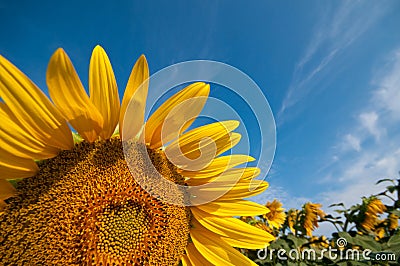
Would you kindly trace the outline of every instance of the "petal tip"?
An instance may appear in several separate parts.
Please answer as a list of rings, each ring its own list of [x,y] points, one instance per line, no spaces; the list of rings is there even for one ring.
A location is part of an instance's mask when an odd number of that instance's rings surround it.
[[[93,49],[93,52],[91,53],[104,53],[105,51],[103,47],[101,45],[97,44]]]
[[[65,54],[66,53],[64,49],[60,47],[59,48],[58,47],[54,53],[54,55]]]

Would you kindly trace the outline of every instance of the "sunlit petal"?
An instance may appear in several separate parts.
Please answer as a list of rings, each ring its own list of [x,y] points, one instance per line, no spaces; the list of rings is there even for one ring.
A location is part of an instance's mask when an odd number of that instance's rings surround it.
[[[0,95],[11,112],[17,119],[26,131],[30,133],[35,138],[51,146],[62,149],[70,149],[73,147],[72,134],[66,122],[60,113],[34,83],[17,68],[2,56],[0,56]]]
[[[220,201],[216,200],[216,201],[197,206],[195,208],[199,209],[207,213],[218,216],[255,216],[264,214],[270,211],[264,206],[250,201],[244,200],[234,200]]]
[[[109,59],[106,53],[102,47],[96,46],[93,51],[90,62],[89,73],[89,83],[90,99],[94,105],[101,114],[103,119],[103,128],[99,136],[103,139],[107,139],[111,137],[118,123],[119,119],[120,104],[117,85],[112,67]]]
[[[49,93],[53,101],[63,115],[84,139],[90,142],[95,141],[98,137],[103,128],[103,120],[102,116],[93,103],[89,99],[70,59],[63,49],[59,48],[53,55],[50,60],[47,71],[46,79],[49,90]]]
[[[127,131],[132,136],[124,136],[125,139],[129,139],[137,134],[141,129],[144,123],[144,118],[146,99],[147,99],[149,71],[147,61],[144,55],[141,55],[135,64],[130,75],[124,94],[120,111],[119,123],[120,133]],[[131,121],[126,130],[124,127],[124,121]],[[129,110],[126,109],[129,107]]]
[[[272,235],[265,231],[250,225],[236,218],[226,217],[218,217],[207,213],[196,208],[192,208],[192,212],[196,221],[199,223],[205,228],[212,232],[217,234],[227,239],[231,239],[235,240],[236,245],[234,246],[239,247],[253,249],[261,249],[266,247],[269,242],[275,239]],[[193,221],[195,228],[197,222]]]
[[[209,231],[194,227],[190,232],[191,238],[196,248],[202,256],[203,256],[210,262],[215,265],[258,265],[246,257],[237,250],[233,248],[219,237]]]
[[[223,156],[215,158],[208,166],[198,171],[184,171],[186,170],[181,171],[181,174],[186,177],[197,178],[205,178],[219,175],[223,172],[238,165],[256,160],[250,156],[244,155],[229,155],[227,156]],[[192,167],[196,168],[199,166],[195,165]],[[199,162],[202,163],[204,162]]]
[[[0,179],[20,178],[34,176],[38,170],[37,164],[31,159],[24,158],[18,157],[1,148],[0,149]]]
[[[14,116],[9,116],[10,112],[8,108],[4,103],[0,103],[0,146],[7,151],[12,154],[16,156],[26,158],[41,159],[45,159],[53,157],[57,155],[60,149],[48,145],[35,138],[19,125],[15,123],[16,119]]]
[[[208,96],[210,88],[209,85],[201,82],[197,82],[190,85],[170,98],[157,109],[150,117],[146,123],[145,128],[145,139],[146,143],[150,144],[150,148],[157,148],[161,146],[161,129],[165,120],[171,111],[177,106],[183,102],[191,98],[200,97],[204,98]],[[200,112],[204,104],[203,100],[198,104],[194,104],[196,109],[195,113]],[[191,125],[189,123],[185,123],[182,128],[178,129],[182,132],[184,130]]]

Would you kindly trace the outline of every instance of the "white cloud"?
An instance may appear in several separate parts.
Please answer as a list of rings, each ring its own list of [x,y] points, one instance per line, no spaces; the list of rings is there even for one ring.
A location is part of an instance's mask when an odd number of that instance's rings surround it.
[[[385,129],[383,128],[379,128],[378,125],[378,121],[379,117],[377,113],[373,111],[371,112],[365,112],[360,114],[359,116],[360,122],[362,126],[363,127],[368,130],[369,133],[374,136],[376,140],[379,140],[382,134],[384,133]]]
[[[323,71],[325,74],[327,69],[337,57],[341,56],[343,51],[346,49],[358,39],[390,9],[391,6],[373,2],[357,1],[341,1],[339,5],[332,11],[328,8],[321,10],[321,14],[316,28],[305,52],[296,65],[294,71],[292,80],[278,114],[278,124],[282,124],[283,117],[287,110],[295,105],[316,89],[318,84],[319,89],[323,87],[318,81]]]
[[[393,118],[400,121],[400,56],[400,49],[399,49],[392,54],[389,61],[383,69],[378,75],[375,82],[378,87],[374,94],[373,100],[380,108],[393,114]]]
[[[358,152],[361,150],[361,146],[360,139],[356,137],[351,134],[346,134],[344,138],[344,143],[342,145],[344,150],[348,150],[348,147],[350,147],[354,150]]]
[[[358,115],[354,127],[349,129],[347,133],[337,146],[343,146],[345,142],[354,150],[361,151],[357,153],[350,153],[351,149],[341,149],[338,154],[337,148],[334,150],[335,154],[339,159],[332,163],[329,168],[325,169],[321,172],[330,178],[326,181],[335,183],[337,187],[333,190],[321,192],[317,197],[323,204],[328,204],[339,202],[343,202],[348,206],[359,203],[362,196],[367,196],[378,193],[384,190],[385,183],[379,186],[374,185],[377,180],[384,178],[398,178],[398,172],[400,169],[400,135],[391,133],[397,130],[400,117],[400,48],[391,54],[389,62],[379,74],[375,76],[373,84],[376,88],[371,97],[371,104],[363,109],[358,111]]]

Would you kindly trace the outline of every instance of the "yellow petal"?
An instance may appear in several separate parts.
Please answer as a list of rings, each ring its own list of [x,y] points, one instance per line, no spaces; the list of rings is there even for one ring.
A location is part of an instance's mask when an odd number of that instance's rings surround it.
[[[213,266],[213,264],[212,264],[203,257],[196,248],[193,243],[188,243],[187,248],[186,246],[187,260],[189,260],[191,266],[192,265],[197,266],[197,265],[202,266]]]
[[[56,147],[49,146],[42,142],[36,139],[28,132],[27,132],[14,122],[16,119],[11,113],[8,108],[5,104],[0,102],[0,145],[3,149],[16,156],[19,157],[34,159],[45,159],[53,157],[57,155],[59,151]]]
[[[187,180],[188,185],[193,186],[197,186],[209,183],[213,183],[215,187],[221,185],[225,186],[229,184],[233,186],[240,181],[249,181],[256,177],[260,174],[260,169],[256,167],[248,167],[244,168],[233,168],[226,171],[218,175],[205,178],[200,178],[194,177]]]
[[[195,96],[197,97],[190,98],[176,104],[172,109],[168,111],[167,115],[161,125],[157,127],[153,134],[151,141],[151,148],[158,148],[171,141],[178,138],[190,125],[197,117],[200,113],[204,106],[207,100],[207,96]]]
[[[0,179],[0,200],[3,200],[8,198],[14,195],[16,191],[16,190],[8,181],[4,179]]]
[[[1,148],[0,149],[0,179],[20,178],[34,176],[39,169],[35,162],[31,159],[29,159],[18,157]]]
[[[225,237],[221,237],[225,242],[234,247],[240,248],[253,249],[261,249],[269,246],[269,243],[275,240],[275,236],[274,238],[273,235],[261,229],[256,228],[259,230],[261,230],[267,234],[268,236],[263,243],[257,243],[247,242],[242,239],[236,239]],[[261,248],[262,244],[264,244],[265,245]]]
[[[226,156],[216,157],[207,167],[202,169],[199,171],[186,171],[184,170],[180,172],[183,176],[187,177],[196,178],[205,178],[219,175],[229,169],[241,164],[242,164],[256,160],[254,158],[246,155],[230,155]]]
[[[90,100],[68,56],[60,47],[53,55],[50,60],[47,71],[46,79],[50,96],[54,103],[68,121],[86,141],[92,142],[96,140],[103,127],[103,119],[96,107]]]
[[[161,130],[163,126],[165,120],[172,110],[179,105],[189,99],[197,97],[201,99],[194,103],[188,104],[194,106],[194,110],[191,111],[189,116],[193,115],[200,112],[204,104],[204,98],[208,96],[210,89],[209,85],[201,82],[193,83],[170,98],[157,109],[150,117],[146,123],[145,128],[145,139],[146,143],[150,144],[150,147],[154,149],[161,146]],[[176,130],[183,131],[191,125],[188,123],[184,123],[183,127]],[[187,122],[192,121],[190,118]],[[183,107],[187,107],[184,103]],[[181,116],[178,120],[182,120]]]
[[[101,139],[107,139],[111,137],[115,129],[119,119],[120,104],[117,85],[112,67],[109,59],[106,53],[102,47],[96,46],[93,51],[90,62],[89,73],[89,83],[90,99],[94,105],[101,114],[103,119],[103,128],[100,134]]]
[[[146,104],[146,100],[148,92],[148,81],[146,81],[136,89],[135,92],[130,99],[129,103],[127,105],[125,112],[125,116],[122,124],[123,126],[120,125],[120,133],[123,137],[123,140],[130,140],[132,139],[141,141],[139,142],[144,142],[143,136],[142,129],[144,125],[144,117]],[[139,133],[142,133],[140,136]]]
[[[192,264],[189,259],[187,255],[182,255],[181,260],[181,262],[182,266],[192,266]]]
[[[120,111],[119,124],[120,131],[121,135],[124,130],[124,119],[137,120],[136,124],[133,124],[135,128],[133,129],[129,128],[128,131],[133,135],[137,134],[144,123],[144,119],[145,105],[147,96],[148,86],[149,70],[148,66],[147,61],[144,55],[141,55],[135,64],[130,75],[124,94]],[[135,113],[126,113],[131,101],[135,94],[135,108]],[[139,94],[136,94],[138,88],[140,88]],[[124,137],[124,139],[130,139],[125,137]]]
[[[186,147],[185,148],[189,150],[189,147],[195,147],[192,149],[198,149],[198,143],[205,138],[219,139],[225,136],[230,132],[237,128],[239,126],[239,122],[234,120],[229,120],[227,121],[217,122],[202,126],[194,129],[184,134],[177,140],[171,143],[166,149],[173,150]]]
[[[256,227],[250,225],[236,218],[226,217],[219,217],[205,213],[197,208],[191,208],[191,211],[194,217],[193,225],[196,227],[196,222],[200,223],[203,227],[214,233],[219,235],[227,239],[231,239],[235,241],[235,246],[238,247],[252,249],[261,249],[266,247],[274,238],[272,235],[265,231]]]
[[[220,201],[216,201],[194,207],[203,211],[203,212],[218,216],[255,216],[265,214],[269,212],[269,209],[264,206],[251,201],[243,200],[234,200]]]
[[[268,187],[268,183],[264,181],[260,180],[249,180],[241,181],[236,184],[232,184],[231,182],[217,182],[201,186],[195,186],[189,187],[188,191],[192,196],[191,201],[194,205],[203,204],[205,202],[209,202],[216,199],[221,200],[230,200],[248,198],[254,196],[263,192]]]
[[[66,122],[60,113],[34,83],[17,68],[2,56],[0,56],[0,95],[11,112],[17,119],[23,127],[25,131],[30,133],[33,137],[50,146],[63,149],[71,149],[73,146],[72,134]]]
[[[263,192],[267,189],[269,185],[268,182],[260,180],[251,180],[253,181],[241,182],[240,182],[238,186],[236,186],[231,190],[220,198],[219,200],[233,199],[248,198],[252,197],[259,194]]]
[[[190,232],[191,238],[195,246],[199,253],[203,256],[211,263],[215,265],[257,265],[252,261],[246,257],[237,250],[233,248],[223,240],[215,234],[200,229],[195,227],[196,228],[192,228]]]
[[[236,133],[229,133],[233,130],[240,124],[236,121],[225,121],[223,122],[218,122],[214,123],[194,129],[184,134],[177,140],[173,142],[165,148],[165,152],[168,158],[179,168],[188,171],[199,171],[208,167],[215,157],[229,149],[235,145],[240,141],[240,134]]]
[[[197,147],[195,146],[181,146],[182,154],[186,157],[192,159],[205,158],[202,165],[208,166],[210,162],[211,162],[209,158],[213,159],[217,156],[221,154],[230,149],[240,142],[241,137],[242,136],[238,133],[233,132],[225,135],[223,137],[216,139],[209,138],[204,140],[197,143]],[[194,168],[192,163],[190,170]],[[196,164],[201,164],[201,160]]]

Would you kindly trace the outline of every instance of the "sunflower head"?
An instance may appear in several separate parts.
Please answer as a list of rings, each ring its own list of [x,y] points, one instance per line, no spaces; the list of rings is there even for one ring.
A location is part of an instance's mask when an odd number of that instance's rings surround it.
[[[282,208],[282,203],[275,199],[271,202],[266,202],[266,207],[271,211],[267,213],[262,216],[267,220],[270,227],[277,228],[281,228],[284,223],[286,218],[285,210],[286,209]]]
[[[290,209],[288,212],[287,217],[287,225],[292,233],[295,233],[296,230],[295,227],[297,225],[299,213],[299,210],[294,209]]]
[[[389,230],[394,230],[398,228],[398,221],[399,217],[395,214],[394,213],[390,213],[389,218],[388,216],[389,224]]]
[[[211,87],[201,82],[191,84],[165,102],[145,121],[144,111],[149,83],[149,71],[146,57],[140,56],[132,69],[121,104],[112,66],[104,49],[96,45],[91,56],[89,68],[89,94],[88,96],[65,50],[58,49],[50,59],[46,79],[52,101],[26,76],[6,59],[0,56],[0,121],[0,203],[4,208],[0,218],[0,264],[12,264],[105,265],[177,265],[181,262],[185,265],[233,264],[242,265],[253,263],[234,248],[258,249],[264,247],[275,238],[263,229],[254,227],[236,218],[238,216],[258,216],[269,212],[266,207],[244,199],[262,192],[269,186],[265,181],[251,180],[261,172],[256,167],[236,167],[255,159],[245,155],[221,155],[239,142],[240,134],[233,132],[238,126],[237,121],[221,121],[188,130],[192,123],[202,110]],[[15,189],[6,179],[23,178]],[[73,134],[70,127],[77,131]]]
[[[367,206],[367,212],[377,214],[381,214],[386,211],[386,207],[385,206],[379,198],[373,197],[368,201]]]
[[[386,234],[384,221],[378,221],[376,226],[374,230],[375,240],[380,241],[378,240],[382,239],[385,235]]]
[[[312,232],[317,226],[318,228],[318,221],[319,219],[323,219],[325,215],[325,214],[320,208],[323,206],[320,204],[307,202],[303,207],[303,212],[302,225],[306,232],[307,236],[312,236]]]
[[[379,222],[378,216],[386,211],[386,208],[379,198],[373,197],[369,197],[371,198],[364,198],[363,200],[363,204],[361,208],[362,210],[360,213],[362,222],[361,223],[361,227],[365,230],[371,232],[369,231],[374,231]]]

